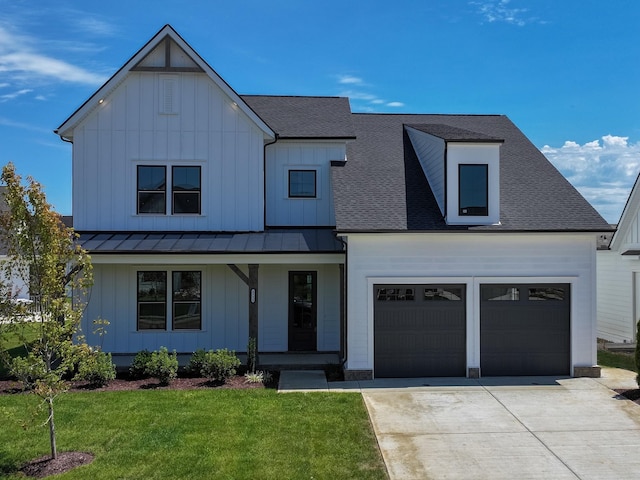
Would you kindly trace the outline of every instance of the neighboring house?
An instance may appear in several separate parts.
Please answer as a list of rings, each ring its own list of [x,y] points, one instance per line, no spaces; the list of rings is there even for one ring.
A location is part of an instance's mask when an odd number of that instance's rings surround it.
[[[245,351],[249,335],[258,338],[260,352],[339,352],[347,377],[596,374],[595,234],[608,225],[505,115],[420,115],[352,114],[346,97],[239,96],[170,26],[165,26],[55,132],[73,145],[73,225],[93,259],[95,282],[84,322],[99,317],[112,321],[103,348],[119,355],[165,346],[187,354],[198,348],[226,348]]]
[[[611,238],[607,249],[599,249],[597,253],[597,336],[605,340],[622,343],[636,342],[637,323],[640,318],[640,197],[639,176],[636,180],[622,213],[616,232]]]

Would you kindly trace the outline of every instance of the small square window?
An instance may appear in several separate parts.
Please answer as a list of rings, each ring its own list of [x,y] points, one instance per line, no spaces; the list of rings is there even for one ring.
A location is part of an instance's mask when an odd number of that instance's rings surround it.
[[[458,173],[459,187],[459,216],[488,216],[488,165],[484,164],[460,164]]]
[[[316,170],[289,170],[289,198],[316,198]]]

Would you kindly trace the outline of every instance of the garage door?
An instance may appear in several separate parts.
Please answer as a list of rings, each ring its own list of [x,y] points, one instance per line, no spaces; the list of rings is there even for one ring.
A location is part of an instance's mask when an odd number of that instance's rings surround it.
[[[566,375],[570,373],[570,284],[506,284],[504,285],[481,285],[480,335],[481,339],[481,376],[522,375]]]
[[[374,376],[379,377],[461,376],[466,376],[466,328],[465,285],[374,285]]]

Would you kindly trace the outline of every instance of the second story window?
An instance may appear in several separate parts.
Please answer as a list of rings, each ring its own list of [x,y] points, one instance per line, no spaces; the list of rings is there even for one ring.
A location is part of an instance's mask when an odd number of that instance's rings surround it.
[[[484,164],[459,164],[459,216],[488,216],[488,165]]]
[[[172,169],[172,213],[177,214],[201,214],[201,168],[198,166],[174,166]]]
[[[139,165],[137,168],[137,214],[144,214],[149,213],[156,214],[166,214],[166,166],[147,166]]]
[[[289,198],[316,198],[316,170],[289,170]]]

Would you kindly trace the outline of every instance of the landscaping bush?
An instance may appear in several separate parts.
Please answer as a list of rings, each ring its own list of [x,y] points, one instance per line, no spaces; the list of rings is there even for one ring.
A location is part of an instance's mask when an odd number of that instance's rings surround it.
[[[198,349],[192,354],[186,367],[185,366],[185,371],[188,376],[195,377],[200,376],[204,361],[206,353],[205,349]]]
[[[151,352],[145,349],[138,352],[135,357],[129,369],[129,372],[132,378],[139,379],[146,378],[149,376],[147,372],[149,362],[151,359]]]
[[[177,354],[175,349],[170,355],[166,347],[160,347],[160,351],[155,351],[151,353],[151,357],[147,365],[146,373],[150,376],[156,378],[164,385],[168,385],[171,381],[177,377],[178,363]]]
[[[272,381],[272,374],[268,371],[261,371],[260,370],[253,372],[247,372],[243,375],[248,383],[260,383],[267,384]]]
[[[78,365],[77,369],[77,373],[74,378],[76,380],[83,380],[89,382],[92,386],[97,387],[104,386],[110,381],[115,379],[116,375],[116,368],[112,361],[112,357],[110,353],[106,353],[100,350],[93,350],[89,349],[87,352],[83,352],[81,360]]]
[[[229,378],[236,374],[236,368],[242,364],[237,357],[234,351],[229,351],[226,349],[219,349],[214,352],[211,350],[206,353],[201,371],[202,375],[213,381],[224,383]]]

